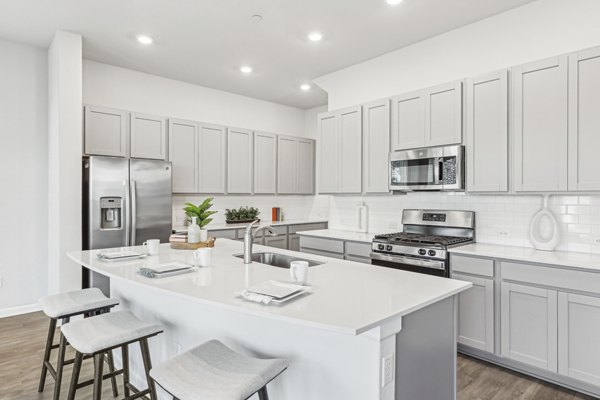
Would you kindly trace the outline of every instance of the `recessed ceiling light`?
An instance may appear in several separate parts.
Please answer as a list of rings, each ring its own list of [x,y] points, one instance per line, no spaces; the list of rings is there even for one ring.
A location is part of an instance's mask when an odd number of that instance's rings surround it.
[[[404,0],[386,0],[387,3],[391,5],[395,5],[399,4]]]
[[[317,31],[316,31],[309,33],[308,38],[309,40],[315,42],[321,41],[323,37],[322,33]]]
[[[250,66],[246,65],[240,67],[240,71],[245,74],[248,74],[252,72],[253,70],[254,69]]]
[[[302,84],[300,87],[301,90],[303,91],[307,91],[311,89],[311,85],[309,84]]]
[[[154,39],[147,35],[141,34],[136,36],[137,41],[142,44],[147,45],[154,43]]]
[[[263,16],[259,14],[253,14],[251,18],[256,22],[261,22],[263,20]]]

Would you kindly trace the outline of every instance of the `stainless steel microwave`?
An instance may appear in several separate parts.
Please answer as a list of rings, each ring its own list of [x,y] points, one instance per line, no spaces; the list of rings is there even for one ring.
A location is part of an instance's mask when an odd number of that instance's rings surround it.
[[[390,153],[390,191],[464,191],[464,146],[460,145],[425,148],[394,152]]]

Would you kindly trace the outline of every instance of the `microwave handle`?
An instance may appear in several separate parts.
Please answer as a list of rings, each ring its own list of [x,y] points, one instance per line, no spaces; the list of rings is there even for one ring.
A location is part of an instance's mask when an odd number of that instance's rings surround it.
[[[441,183],[442,177],[443,172],[441,167],[443,166],[442,159],[440,158],[434,158],[433,161],[433,166],[434,172],[433,170],[434,175],[433,180],[435,185],[439,185]]]
[[[444,178],[444,170],[443,166],[444,166],[442,157],[441,159],[440,157],[438,160],[438,181],[439,183],[443,182]]]

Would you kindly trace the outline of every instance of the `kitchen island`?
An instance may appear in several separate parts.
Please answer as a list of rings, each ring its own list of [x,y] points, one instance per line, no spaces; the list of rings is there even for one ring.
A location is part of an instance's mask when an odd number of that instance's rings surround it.
[[[168,244],[161,245],[160,255],[133,261],[110,263],[99,261],[97,255],[101,250],[70,252],[69,256],[73,261],[110,278],[112,295],[121,298],[121,307],[130,309],[140,318],[163,325],[166,331],[150,341],[152,360],[156,364],[207,340],[218,339],[240,352],[261,357],[278,357],[288,359],[291,367],[269,385],[270,398],[292,400],[318,399],[369,400],[383,399],[430,400],[448,400],[456,398],[456,295],[470,287],[470,283],[312,255],[304,257],[324,264],[309,268],[308,283],[312,288],[311,292],[281,305],[265,305],[246,301],[234,294],[246,287],[272,279],[289,281],[289,270],[256,263],[245,266],[242,259],[232,256],[243,252],[243,243],[220,238],[213,250],[212,265],[187,274],[159,279],[152,279],[139,275],[135,270],[144,265],[153,266],[173,262],[192,263],[192,251],[171,250]],[[132,356],[132,382],[143,385],[140,357],[134,352]],[[298,256],[300,253],[254,245],[254,252],[269,251]]]

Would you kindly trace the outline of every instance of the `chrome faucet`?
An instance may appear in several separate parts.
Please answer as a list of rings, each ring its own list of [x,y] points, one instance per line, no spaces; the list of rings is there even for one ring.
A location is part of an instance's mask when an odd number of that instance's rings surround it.
[[[266,230],[270,236],[277,236],[277,232],[270,226],[266,225],[257,227],[257,229],[253,232],[252,230],[258,221],[254,221],[249,224],[245,231],[244,236],[244,264],[252,264],[252,248],[254,239],[260,231]]]

